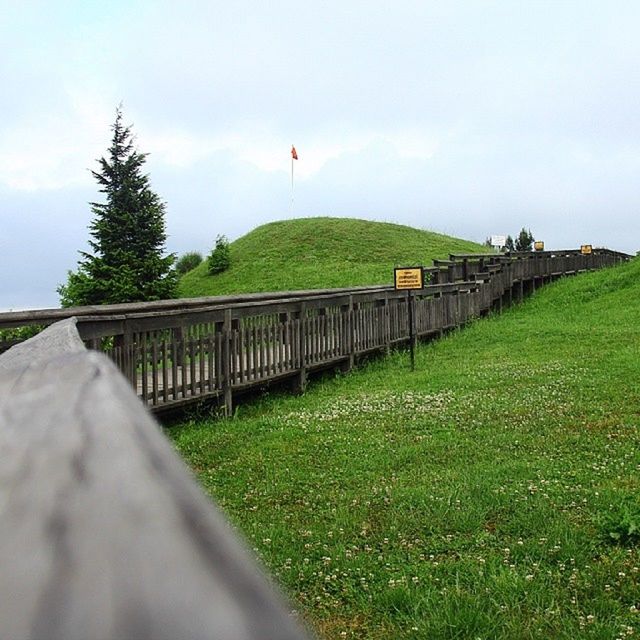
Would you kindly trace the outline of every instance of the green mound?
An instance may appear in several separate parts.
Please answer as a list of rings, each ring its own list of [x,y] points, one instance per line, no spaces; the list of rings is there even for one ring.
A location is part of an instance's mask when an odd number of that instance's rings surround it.
[[[452,252],[484,252],[487,248],[473,242],[401,225],[343,218],[308,218],[266,224],[231,243],[231,267],[224,273],[214,276],[208,275],[206,261],[182,278],[179,288],[179,297],[192,297],[241,293],[341,287],[391,283],[393,267],[417,264],[430,265],[433,259],[446,258]]]

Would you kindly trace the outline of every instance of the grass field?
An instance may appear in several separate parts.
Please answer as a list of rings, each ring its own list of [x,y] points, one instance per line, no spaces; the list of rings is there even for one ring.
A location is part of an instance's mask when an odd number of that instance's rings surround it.
[[[633,639],[640,632],[640,260],[620,267],[565,280],[546,286],[523,304],[418,348],[415,373],[409,371],[407,353],[394,353],[353,373],[316,382],[303,397],[268,396],[250,406],[241,406],[235,419],[228,421],[194,419],[168,431],[179,451],[292,600],[293,606],[321,638],[555,638]]]
[[[230,244],[231,266],[228,271],[214,276],[208,275],[206,261],[182,278],[179,287],[179,297],[339,287],[390,283],[393,278],[393,266],[420,265],[430,266],[434,258],[446,258],[450,252],[485,252],[487,248],[478,244],[444,235],[400,225],[345,218],[309,218],[270,223],[260,227]]]

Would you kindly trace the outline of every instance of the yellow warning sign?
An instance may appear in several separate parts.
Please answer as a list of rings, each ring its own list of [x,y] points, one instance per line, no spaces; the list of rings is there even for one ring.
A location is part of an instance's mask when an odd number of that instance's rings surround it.
[[[592,245],[588,244],[586,245],[581,245],[581,254],[588,255],[588,254],[592,254]]]
[[[397,290],[415,290],[422,289],[424,285],[423,276],[423,267],[409,267],[407,268],[397,268],[394,270],[395,288]]]

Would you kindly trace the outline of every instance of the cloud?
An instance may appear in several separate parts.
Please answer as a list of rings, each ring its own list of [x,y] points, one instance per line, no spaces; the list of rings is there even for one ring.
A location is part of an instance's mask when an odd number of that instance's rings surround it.
[[[214,3],[203,0],[90,3],[34,2],[8,4],[0,28],[3,45],[0,138],[0,209],[5,253],[17,267],[3,279],[4,306],[30,305],[36,291],[54,291],[87,243],[88,202],[98,194],[90,170],[107,150],[116,106],[122,101],[141,151],[150,153],[147,166],[155,190],[167,201],[168,250],[209,249],[218,232],[233,238],[266,221],[298,215],[361,216],[431,228],[482,241],[490,233],[515,233],[525,225],[551,246],[575,246],[585,241],[631,251],[637,247],[640,155],[640,81],[639,4],[626,0],[610,5],[589,0],[548,3],[494,3],[474,0],[446,3],[330,0],[303,7],[297,1]],[[295,199],[291,208],[289,145],[296,144]],[[42,305],[57,300],[54,293],[43,295]]]

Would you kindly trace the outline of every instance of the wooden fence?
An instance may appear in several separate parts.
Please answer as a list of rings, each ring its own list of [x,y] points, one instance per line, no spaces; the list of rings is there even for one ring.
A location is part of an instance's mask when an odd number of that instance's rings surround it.
[[[205,496],[112,362],[102,354],[86,350],[72,318],[56,323],[35,337],[0,355],[0,619],[0,637],[9,640],[114,640],[118,639],[155,640],[301,640],[305,637],[222,516]]]
[[[234,393],[288,378],[297,389],[304,389],[308,373],[329,367],[351,368],[357,358],[407,342],[409,338],[408,320],[411,315],[418,338],[437,335],[523,296],[548,281],[564,276],[613,265],[630,257],[607,249],[596,249],[588,256],[574,250],[551,252],[453,255],[425,270],[426,286],[411,297],[388,286],[231,296],[0,314],[0,328],[50,323],[69,316],[76,316],[80,335],[89,348],[103,351],[115,362],[145,404],[156,412],[207,399],[220,399],[229,414],[232,410]]]
[[[453,256],[429,269],[430,282],[414,299],[387,287],[158,302],[145,304],[0,314],[0,328],[54,325],[0,355],[0,638],[99,639],[122,638],[151,639],[297,640],[305,637],[218,512],[204,496],[135,394],[155,410],[211,396],[224,398],[230,411],[232,392],[287,376],[303,387],[307,372],[324,366],[352,366],[356,357],[406,341],[409,303],[414,305],[416,330],[420,336],[434,335],[521,296],[552,278],[615,264],[629,257],[603,249],[587,257],[574,252],[501,256]]]

